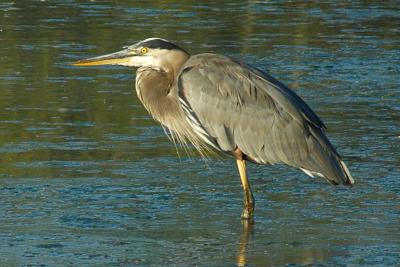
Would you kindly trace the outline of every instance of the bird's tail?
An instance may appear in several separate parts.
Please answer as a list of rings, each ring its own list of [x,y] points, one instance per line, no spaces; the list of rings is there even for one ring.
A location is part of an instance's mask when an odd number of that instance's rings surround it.
[[[350,173],[350,172],[345,163],[342,161],[340,156],[322,131],[318,131],[312,128],[311,129],[312,136],[316,139],[313,139],[313,146],[314,148],[307,161],[301,168],[305,173],[311,176],[319,176],[324,178],[333,185],[342,184],[350,186],[354,184],[354,180]]]
[[[351,186],[354,184],[354,180],[349,171],[346,165],[343,161],[339,159],[337,162],[339,166],[337,166],[339,170],[334,171],[333,169],[329,170],[329,174],[325,173],[327,172],[322,173],[317,171],[313,171],[309,170],[312,168],[307,169],[303,167],[300,168],[303,172],[312,177],[314,177],[318,176],[324,178],[329,182],[334,185],[341,184]],[[327,164],[332,164],[333,162],[331,161]]]
[[[347,185],[353,185],[355,181],[354,180],[349,171],[345,163],[341,160],[340,159],[340,163],[343,170],[347,178],[346,182],[344,183]]]

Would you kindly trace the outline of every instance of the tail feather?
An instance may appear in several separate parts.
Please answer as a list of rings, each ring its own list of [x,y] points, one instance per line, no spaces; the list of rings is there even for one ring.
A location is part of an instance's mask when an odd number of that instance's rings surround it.
[[[350,172],[345,163],[342,161],[340,156],[330,142],[322,130],[314,127],[309,127],[310,131],[313,138],[311,138],[313,146],[313,149],[311,154],[307,165],[303,165],[302,168],[305,169],[314,176],[314,175],[321,176],[325,179],[332,184],[337,185],[339,184],[350,185],[354,184],[354,180],[350,173]]]
[[[346,184],[351,185],[353,185],[355,181],[354,180],[350,173],[350,172],[347,167],[345,163],[341,160],[340,159],[340,163],[343,170],[347,178]]]

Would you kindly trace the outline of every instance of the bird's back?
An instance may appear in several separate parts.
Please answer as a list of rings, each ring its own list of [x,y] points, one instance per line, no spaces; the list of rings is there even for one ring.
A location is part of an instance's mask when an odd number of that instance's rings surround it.
[[[218,149],[230,153],[239,148],[249,160],[259,163],[284,163],[301,169],[311,176],[322,176],[332,183],[337,184],[351,184],[353,181],[349,172],[338,154],[325,135],[324,130],[324,124],[305,102],[290,89],[266,73],[226,57],[214,54],[202,54],[191,57],[185,64],[178,75],[177,84],[180,102],[193,129],[203,140]]]

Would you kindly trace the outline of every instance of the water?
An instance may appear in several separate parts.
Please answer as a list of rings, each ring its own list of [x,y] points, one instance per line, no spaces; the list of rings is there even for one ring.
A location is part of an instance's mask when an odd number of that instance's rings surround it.
[[[322,1],[315,2],[300,1],[264,3],[255,1],[230,1],[226,3],[203,4],[184,1],[177,3],[166,1],[90,1],[79,3],[72,1],[9,1],[0,4],[0,266],[11,266],[303,266],[307,265],[330,266],[394,266],[400,263],[400,170],[400,82],[400,12],[397,1],[353,1],[345,3]],[[255,225],[244,225],[240,219],[242,196],[239,178],[232,159],[224,158],[204,162],[196,155],[189,157],[179,148],[180,155],[140,104],[134,93],[132,70],[116,67],[76,68],[68,64],[73,61],[118,50],[123,46],[153,36],[173,40],[194,54],[209,51],[244,59],[249,63],[269,71],[300,94],[328,125],[328,135],[344,157],[357,182],[353,188],[333,187],[319,179],[311,179],[298,171],[281,166],[250,166],[250,177],[256,200]]]

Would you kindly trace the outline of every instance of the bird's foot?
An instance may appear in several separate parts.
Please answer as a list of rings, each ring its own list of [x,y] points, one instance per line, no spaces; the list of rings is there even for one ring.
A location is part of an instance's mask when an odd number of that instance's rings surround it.
[[[244,204],[242,214],[242,219],[248,220],[253,218],[255,206],[255,201],[253,196],[250,190],[249,190],[245,192],[245,194],[243,204]]]
[[[253,219],[254,215],[254,206],[247,206],[245,205],[243,209],[241,217],[245,220],[249,220]]]

